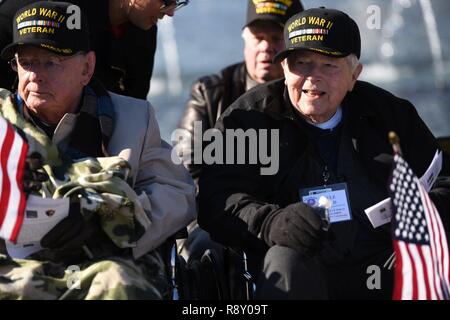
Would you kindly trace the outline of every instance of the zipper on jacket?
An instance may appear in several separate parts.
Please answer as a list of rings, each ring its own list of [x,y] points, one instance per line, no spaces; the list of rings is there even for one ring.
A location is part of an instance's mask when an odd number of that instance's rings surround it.
[[[328,170],[328,166],[326,164],[324,167],[324,170],[322,174],[324,185],[326,187],[330,177],[330,174]]]

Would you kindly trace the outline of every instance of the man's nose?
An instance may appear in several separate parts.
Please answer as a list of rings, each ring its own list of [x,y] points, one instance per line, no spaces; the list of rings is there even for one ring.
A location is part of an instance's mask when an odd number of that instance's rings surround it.
[[[33,67],[32,69],[28,71],[28,77],[29,81],[34,82],[42,82],[43,80],[43,78],[40,72],[38,71]]]
[[[264,40],[261,41],[259,45],[260,50],[264,52],[276,52],[276,48],[275,48],[274,44],[269,41],[264,39]]]

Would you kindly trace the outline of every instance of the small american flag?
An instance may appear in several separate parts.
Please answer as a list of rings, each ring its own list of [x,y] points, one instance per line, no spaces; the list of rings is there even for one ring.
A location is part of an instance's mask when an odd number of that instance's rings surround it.
[[[0,237],[15,243],[23,222],[24,212],[26,205],[26,197],[23,188],[22,180],[25,161],[28,149],[28,145],[20,135],[14,130],[13,126],[0,116]]]
[[[421,183],[407,163],[400,155],[396,154],[394,158],[394,167],[389,187],[394,210],[392,224],[394,246],[397,262],[395,268],[395,279],[393,299],[398,300],[446,300],[450,299],[449,290],[450,286],[449,277],[449,255],[446,235],[438,212]]]

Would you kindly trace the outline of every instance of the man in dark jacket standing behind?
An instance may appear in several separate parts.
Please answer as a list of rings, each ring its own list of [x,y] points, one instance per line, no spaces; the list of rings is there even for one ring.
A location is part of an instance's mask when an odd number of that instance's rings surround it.
[[[384,207],[383,200],[388,198],[387,184],[392,164],[392,149],[388,140],[388,132],[393,131],[399,135],[404,157],[418,177],[423,176],[440,150],[436,140],[419,116],[411,103],[373,85],[357,80],[362,70],[359,60],[361,52],[361,40],[358,25],[342,11],[322,8],[305,10],[286,21],[284,32],[285,49],[276,56],[275,61],[282,61],[285,79],[258,86],[238,99],[219,119],[215,126],[223,133],[224,149],[222,154],[229,154],[227,137],[230,131],[253,132],[257,137],[233,153],[248,160],[253,146],[265,147],[267,137],[275,134],[278,143],[266,146],[278,158],[276,174],[264,175],[264,162],[239,164],[231,163],[229,157],[224,161],[203,167],[200,185],[199,225],[211,234],[212,239],[227,245],[240,247],[250,254],[257,250],[256,241],[268,247],[257,287],[257,297],[265,299],[388,299],[392,297],[393,273],[388,266],[393,252],[389,221],[381,221],[381,209],[391,210],[389,205]],[[437,207],[446,230],[450,229],[450,194],[448,173],[444,168],[436,182],[427,182],[430,197]],[[334,199],[327,224],[313,206],[321,195]],[[373,291],[367,284],[370,266],[381,268],[380,287]]]
[[[183,159],[189,160],[185,164],[196,181],[200,175],[201,167],[190,162],[190,144],[194,138],[194,121],[201,121],[203,131],[214,127],[216,121],[225,110],[229,106],[239,97],[248,90],[259,84],[284,77],[281,65],[272,61],[275,55],[283,49],[283,28],[286,21],[293,15],[303,10],[303,6],[299,0],[290,1],[290,6],[285,1],[273,0],[261,1],[249,0],[246,23],[243,28],[242,36],[244,40],[244,61],[227,67],[219,73],[202,77],[194,84],[183,116],[180,122],[179,128],[187,130],[190,136],[182,141],[178,148],[183,154]]]

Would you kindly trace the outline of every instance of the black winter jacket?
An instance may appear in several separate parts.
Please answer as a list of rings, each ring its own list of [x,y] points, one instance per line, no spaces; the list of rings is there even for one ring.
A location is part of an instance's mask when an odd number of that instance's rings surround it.
[[[186,104],[186,109],[178,127],[187,131],[194,144],[194,121],[201,121],[202,125],[203,131],[214,127],[217,120],[226,109],[238,98],[245,92],[246,86],[246,77],[247,73],[245,63],[241,62],[227,67],[218,74],[210,75],[203,77],[196,81],[192,87],[190,97]],[[193,178],[197,181],[201,171],[201,165],[189,164],[187,167]],[[180,146],[184,150],[188,149],[187,146]],[[191,142],[188,137],[185,142]]]
[[[214,240],[228,245],[241,247],[249,251],[262,249],[261,234],[264,230],[267,216],[299,200],[299,189],[323,185],[322,174],[325,164],[309,131],[289,101],[283,79],[250,90],[227,109],[215,126],[222,132],[226,129],[279,129],[279,170],[275,175],[265,176],[260,174],[261,165],[217,164],[204,166],[200,179],[199,212],[198,221],[200,226],[209,232]],[[389,226],[373,229],[362,210],[388,197],[387,184],[391,168],[392,148],[387,138],[390,131],[394,131],[399,135],[404,156],[418,177],[422,176],[430,164],[438,147],[436,140],[419,116],[412,104],[368,83],[358,81],[353,90],[342,102],[344,113],[337,158],[337,170],[331,173],[330,183],[348,182],[350,202],[353,217],[352,221],[333,224],[331,229],[336,237],[330,243],[331,251],[340,260],[349,256],[360,243],[372,243],[381,250],[391,246]],[[430,194],[438,209],[445,225],[449,227],[450,205],[450,186],[448,178],[441,177]],[[362,254],[371,254],[361,249]]]

